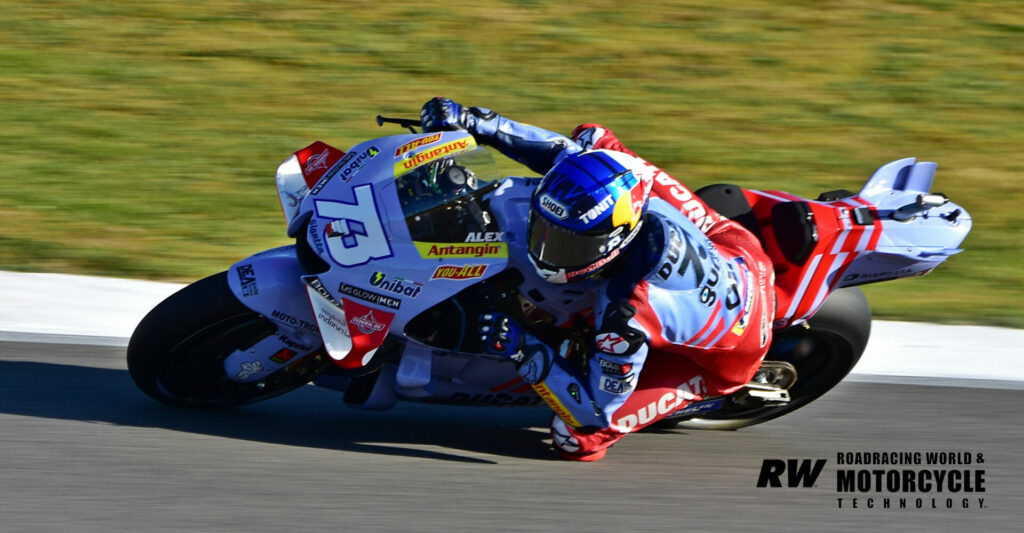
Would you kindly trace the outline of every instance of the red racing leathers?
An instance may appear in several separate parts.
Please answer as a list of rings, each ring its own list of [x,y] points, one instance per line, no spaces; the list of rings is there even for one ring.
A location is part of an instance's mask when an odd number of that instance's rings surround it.
[[[586,369],[581,373],[556,361],[537,375],[526,364],[522,373],[559,415],[551,427],[555,445],[564,457],[580,460],[601,459],[605,449],[630,432],[652,424],[706,397],[731,393],[746,384],[756,372],[770,344],[774,297],[772,265],[755,236],[738,224],[721,217],[672,177],[648,163],[647,176],[654,181],[652,196],[668,204],[652,199],[643,241],[639,236],[628,258],[602,286],[595,314],[597,328]],[[598,125],[586,124],[577,128],[572,139],[587,149],[610,149],[630,153],[610,132]],[[595,415],[579,414],[588,402]],[[586,383],[584,387],[574,387],[575,378]],[[687,218],[672,215],[682,212]]]

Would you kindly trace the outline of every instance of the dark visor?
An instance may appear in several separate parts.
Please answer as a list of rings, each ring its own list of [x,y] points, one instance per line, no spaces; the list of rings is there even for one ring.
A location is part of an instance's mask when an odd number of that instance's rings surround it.
[[[531,220],[529,240],[529,251],[533,258],[542,264],[557,268],[569,269],[575,267],[589,265],[604,256],[609,238],[607,234],[595,235],[580,234],[566,230],[555,225],[542,216],[532,216]]]

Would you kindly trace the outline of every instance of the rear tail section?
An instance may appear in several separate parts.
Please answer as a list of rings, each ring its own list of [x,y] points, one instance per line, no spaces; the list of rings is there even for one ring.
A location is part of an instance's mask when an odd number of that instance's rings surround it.
[[[879,168],[858,193],[826,193],[817,200],[810,200],[780,191],[744,191],[765,249],[775,266],[778,303],[774,327],[780,328],[803,323],[821,307],[830,291],[843,287],[926,274],[951,256],[962,251],[958,247],[970,230],[972,222],[968,213],[941,194],[929,192],[937,165],[908,158],[889,163]]]

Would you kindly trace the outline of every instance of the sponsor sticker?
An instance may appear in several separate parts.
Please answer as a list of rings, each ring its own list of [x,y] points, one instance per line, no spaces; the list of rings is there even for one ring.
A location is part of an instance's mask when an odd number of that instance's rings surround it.
[[[401,305],[401,300],[397,298],[359,288],[345,283],[341,283],[338,290],[340,294],[348,296],[382,306],[394,309],[399,309]]]
[[[301,329],[313,333],[319,332],[318,331],[316,324],[312,323],[276,309],[274,309],[271,314],[271,318],[276,321],[290,326],[297,329]]]
[[[614,203],[612,196],[608,195],[585,213],[579,217],[583,223],[588,223],[596,219],[611,207]]]
[[[549,405],[556,414],[568,424],[574,427],[581,427],[581,424],[548,387],[545,383],[538,383],[533,386],[538,395]]]
[[[507,243],[497,243],[463,244],[419,242],[413,242],[422,257],[428,259],[467,258],[504,258],[508,257]]]
[[[601,389],[612,394],[621,395],[626,394],[632,390],[632,375],[630,375],[628,380],[626,379],[615,379],[607,377],[603,377],[601,381]]]
[[[470,232],[467,236],[464,242],[503,242],[505,232]]]
[[[336,176],[340,175],[343,181],[349,181],[360,170],[364,167],[367,162],[379,153],[379,149],[373,146],[359,153],[353,152],[349,152],[345,156],[332,166],[316,184],[310,192],[313,195],[317,195],[327,183]]]
[[[460,280],[477,278],[481,278],[486,271],[487,265],[441,265],[436,268],[431,279],[443,279]]]
[[[598,358],[599,363],[602,373],[611,376],[621,378],[625,377],[631,373],[633,364],[628,363],[619,364],[607,360],[603,358]]]
[[[372,358],[384,340],[395,315],[389,312],[373,309],[349,299],[342,300],[345,315],[348,319],[348,324],[351,335],[351,351],[343,367],[348,368],[354,368],[366,365]]]
[[[597,335],[595,341],[598,349],[603,352],[616,355],[622,354],[629,350],[630,344],[620,335],[614,332],[605,332]]]
[[[317,154],[310,156],[306,163],[306,172],[311,174],[316,171],[328,168],[327,161],[330,154],[330,149],[326,148],[324,150]]]
[[[297,352],[288,348],[283,348],[270,357],[270,361],[280,364],[285,364],[295,356]]]
[[[255,375],[262,373],[264,369],[260,361],[252,361],[250,362],[243,362],[240,366],[240,370],[233,379],[234,381],[241,382]]]
[[[670,414],[669,416],[674,416],[698,414],[714,411],[719,409],[724,404],[725,400],[721,398],[717,399],[694,403],[688,405],[681,409]]]
[[[660,417],[673,413],[684,407],[689,401],[694,399],[697,395],[706,393],[706,382],[701,374],[692,378],[687,382],[681,384],[673,391],[665,393],[658,399],[636,409],[631,412],[624,413],[620,411],[616,412],[617,419],[614,426],[617,431],[628,433],[647,425]]]
[[[442,133],[436,133],[426,137],[425,136],[400,146],[396,150],[394,156],[398,157],[406,153],[422,146],[427,146],[437,142],[441,139]]]
[[[386,326],[386,325],[375,320],[372,310],[368,310],[364,315],[354,317],[348,321],[357,327],[359,331],[367,335],[382,331]]]
[[[255,296],[259,293],[254,270],[251,264],[239,265],[236,269],[240,282],[243,297]]]
[[[468,137],[458,140],[449,142],[436,147],[421,151],[394,164],[394,173],[396,177],[400,176],[413,170],[418,167],[434,161],[446,156],[468,151],[475,149],[477,145],[473,137]]]
[[[390,276],[382,272],[377,271],[371,274],[369,281],[372,286],[400,295],[415,298],[420,294],[423,284],[421,283],[396,276]]]

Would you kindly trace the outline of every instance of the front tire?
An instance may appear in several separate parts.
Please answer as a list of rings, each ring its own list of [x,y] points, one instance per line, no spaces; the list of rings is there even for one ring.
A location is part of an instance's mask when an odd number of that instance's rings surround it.
[[[326,368],[327,362],[322,352],[314,353],[254,383],[237,383],[225,374],[223,361],[236,350],[247,349],[266,337],[277,334],[277,327],[264,317],[241,304],[229,288],[226,272],[221,272],[187,286],[163,301],[144,317],[130,339],[127,352],[128,370],[136,385],[149,396],[168,405],[212,409],[229,408],[266,399],[292,390],[309,382]]]

